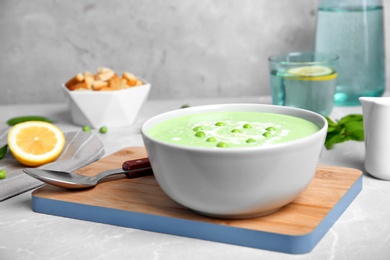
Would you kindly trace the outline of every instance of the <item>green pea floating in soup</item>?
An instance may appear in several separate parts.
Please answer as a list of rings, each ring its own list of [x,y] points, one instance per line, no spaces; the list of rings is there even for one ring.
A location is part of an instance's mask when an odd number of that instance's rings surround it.
[[[214,137],[210,137],[205,140],[208,142],[216,142],[216,138]]]
[[[227,148],[228,146],[228,144],[224,142],[219,142],[217,145],[217,147],[222,148]]]
[[[255,139],[251,138],[250,138],[246,140],[246,143],[254,143],[257,141]]]
[[[198,126],[194,128],[193,127],[193,131],[197,132],[202,130],[204,129],[200,126]]]
[[[205,137],[206,136],[205,132],[199,131],[197,132],[196,132],[195,136],[198,137]]]

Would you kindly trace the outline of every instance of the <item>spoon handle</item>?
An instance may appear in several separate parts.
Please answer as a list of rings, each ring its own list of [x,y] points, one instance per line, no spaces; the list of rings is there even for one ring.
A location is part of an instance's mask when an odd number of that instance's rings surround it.
[[[134,178],[143,176],[152,175],[153,174],[150,163],[148,157],[144,158],[132,160],[125,161],[122,165],[122,168],[125,172],[126,170],[125,175],[129,178]]]

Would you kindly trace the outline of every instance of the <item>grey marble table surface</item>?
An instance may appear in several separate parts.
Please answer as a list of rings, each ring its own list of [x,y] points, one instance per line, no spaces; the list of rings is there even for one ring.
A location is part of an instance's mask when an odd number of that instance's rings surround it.
[[[299,255],[294,255],[219,243],[139,230],[37,213],[32,211],[30,191],[0,202],[0,260],[14,259],[122,259],[228,259],[343,259],[363,260],[368,259],[390,259],[390,182],[378,180],[364,173],[362,191],[310,253]],[[192,106],[205,104],[228,103],[270,103],[270,97],[251,97],[249,98],[213,99],[191,100],[187,99],[177,100],[148,100],[142,108],[136,121],[132,126],[109,129],[108,133],[101,136],[107,155],[129,146],[143,146],[140,131],[141,124],[151,116],[180,107],[186,103]],[[40,104],[38,105],[0,105],[0,127],[6,127],[5,121],[11,117],[31,114],[44,115],[56,120],[59,127],[64,131],[80,130],[79,126],[73,125],[66,104]],[[323,150],[320,160],[320,164],[350,167],[364,170],[364,143],[352,141],[337,145],[331,150]],[[350,113],[361,113],[361,107],[336,107],[330,116],[335,119]]]

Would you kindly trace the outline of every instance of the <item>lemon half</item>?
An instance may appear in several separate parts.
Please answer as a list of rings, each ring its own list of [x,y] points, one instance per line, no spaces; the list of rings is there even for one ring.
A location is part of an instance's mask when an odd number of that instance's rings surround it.
[[[324,66],[301,66],[303,67],[298,67],[287,70],[288,75],[289,79],[304,80],[328,80],[333,79],[337,77],[337,73],[331,68]]]
[[[39,166],[56,160],[64,148],[65,142],[64,133],[56,126],[50,123],[39,121],[27,121],[29,122],[19,123],[11,128],[8,133],[8,145],[11,152],[18,161],[24,165],[29,166]]]

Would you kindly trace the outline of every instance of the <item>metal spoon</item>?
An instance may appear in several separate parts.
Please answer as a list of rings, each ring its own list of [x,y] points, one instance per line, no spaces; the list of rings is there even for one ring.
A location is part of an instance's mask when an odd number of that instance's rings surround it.
[[[143,176],[152,175],[153,173],[148,158],[143,158],[141,159],[131,160],[123,162],[122,168],[108,170],[101,172],[96,175],[92,177],[85,176],[80,174],[63,171],[59,171],[43,169],[31,168],[25,168],[23,171],[30,176],[49,184],[60,187],[64,188],[73,189],[77,189],[90,188],[96,186],[99,182],[101,180],[106,177],[121,174],[125,174],[129,178],[135,178]]]

